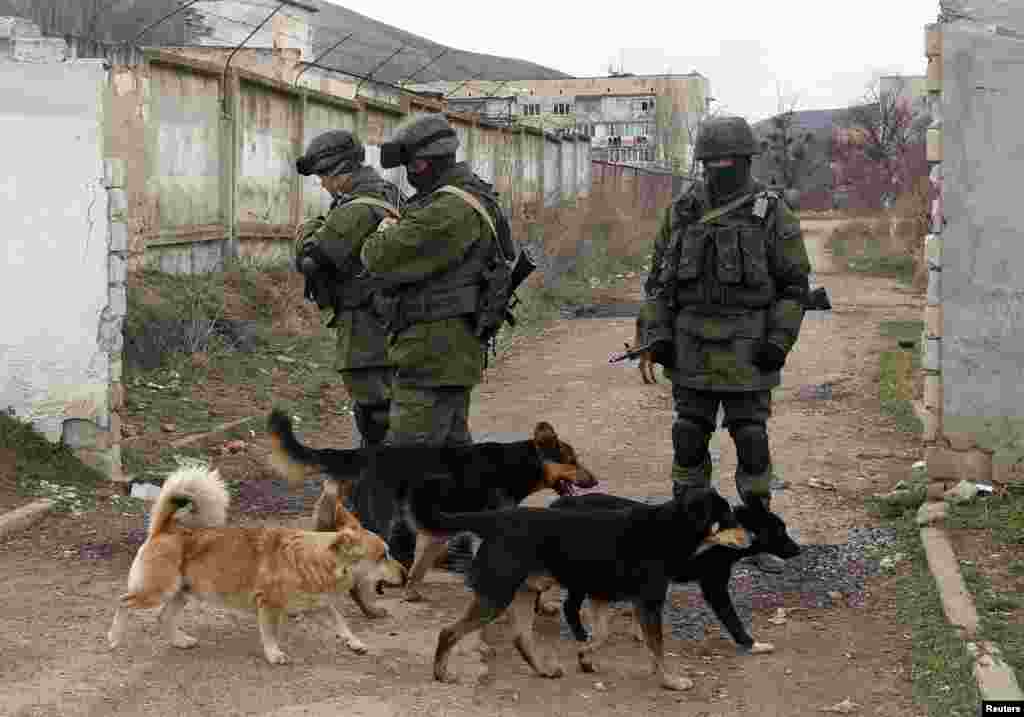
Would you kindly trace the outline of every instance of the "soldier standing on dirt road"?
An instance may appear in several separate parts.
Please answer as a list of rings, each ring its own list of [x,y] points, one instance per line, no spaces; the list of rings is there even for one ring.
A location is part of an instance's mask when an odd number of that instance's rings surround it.
[[[416,114],[401,123],[380,150],[383,168],[405,166],[409,183],[416,189],[399,221],[384,220],[378,232],[367,239],[362,249],[362,260],[370,273],[394,287],[376,297],[378,308],[391,330],[388,358],[394,367],[387,444],[466,445],[473,443],[468,423],[472,389],[481,381],[487,350],[475,327],[484,274],[499,245],[513,249],[506,221],[492,186],[473,173],[465,163],[455,161],[459,138],[443,114]],[[396,554],[402,554],[401,546],[395,546]]]
[[[770,507],[772,468],[766,422],[771,414],[771,389],[781,384],[780,372],[799,335],[811,268],[797,216],[778,192],[768,190],[750,175],[751,156],[759,152],[749,124],[739,116],[706,120],[699,133],[695,149],[696,158],[703,162],[706,182],[696,182],[668,208],[656,238],[651,270],[645,285],[646,300],[637,323],[637,345],[654,344],[645,360],[662,364],[672,386],[676,415],[673,425],[673,494],[678,498],[690,489],[710,486],[712,466],[708,445],[716,426],[719,404],[724,408],[723,426],[730,431],[737,453],[736,487],[742,501]],[[784,562],[774,555],[760,554],[754,560],[763,571],[780,572]]]
[[[333,201],[326,217],[317,217],[301,224],[296,231],[296,266],[307,278],[307,297],[316,300],[320,307],[333,309],[335,314],[328,326],[337,328],[337,356],[335,366],[352,401],[354,421],[363,446],[377,445],[384,440],[388,427],[392,369],[387,358],[387,328],[372,311],[372,297],[381,284],[367,274],[360,258],[364,240],[374,232],[384,217],[397,217],[404,199],[397,186],[381,177],[373,167],[364,164],[365,148],[356,136],[344,129],[321,133],[312,140],[306,152],[296,163],[298,173],[303,176],[318,175],[323,188],[332,195]],[[334,497],[338,487],[328,480],[314,513],[317,529],[334,530]]]

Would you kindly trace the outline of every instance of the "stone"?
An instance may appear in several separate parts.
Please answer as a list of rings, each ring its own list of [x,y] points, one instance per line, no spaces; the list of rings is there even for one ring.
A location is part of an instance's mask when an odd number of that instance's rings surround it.
[[[947,484],[940,481],[931,481],[928,485],[926,492],[927,501],[931,501],[931,502],[943,500],[944,494],[947,489]]]
[[[948,479],[959,480],[961,476],[961,461],[959,453],[943,446],[929,446],[925,451],[925,459],[927,463],[929,479],[933,481],[940,479]]]
[[[128,250],[128,227],[126,223],[122,221],[114,221],[109,223],[109,251],[114,252],[124,252]]]
[[[939,501],[937,502],[928,502],[921,505],[916,516],[916,523],[920,526],[928,526],[942,521],[945,517],[947,509],[945,502]]]
[[[962,480],[952,488],[945,492],[944,497],[945,500],[956,504],[963,504],[972,502],[978,496],[978,488],[976,484],[970,481]]]
[[[973,434],[966,432],[944,432],[944,437],[948,442],[952,449],[958,451],[968,451],[976,447],[976,442]]]
[[[116,412],[123,409],[125,400],[125,389],[123,384],[119,381],[111,382],[109,395],[110,397],[110,406],[112,411]]]
[[[992,454],[979,449],[975,448],[961,454],[961,478],[973,482],[991,483],[993,479],[993,458]]]

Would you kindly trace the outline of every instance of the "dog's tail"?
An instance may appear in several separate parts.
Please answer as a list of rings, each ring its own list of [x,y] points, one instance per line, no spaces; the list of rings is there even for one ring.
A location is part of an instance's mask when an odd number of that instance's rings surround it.
[[[366,461],[360,449],[314,449],[306,446],[299,442],[294,433],[291,418],[281,410],[273,409],[268,418],[268,431],[271,442],[270,465],[273,470],[291,482],[303,482],[308,466],[318,467],[335,478],[346,480],[356,480],[359,470]]]
[[[185,507],[191,507],[191,516],[188,522],[189,527],[218,527],[226,524],[226,514],[230,499],[226,485],[217,470],[212,471],[206,466],[198,463],[183,466],[170,475],[165,482],[151,512],[150,519],[149,538],[153,537],[168,529],[178,510]]]

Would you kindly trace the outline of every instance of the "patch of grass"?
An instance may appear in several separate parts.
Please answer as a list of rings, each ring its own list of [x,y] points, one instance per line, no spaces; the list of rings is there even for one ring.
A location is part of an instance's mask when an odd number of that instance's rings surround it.
[[[961,563],[961,570],[966,584],[973,595],[979,615],[979,640],[991,640],[1000,646],[1004,658],[1019,676],[1024,674],[1024,622],[1008,612],[1024,609],[1024,601],[1018,594],[999,594],[994,591],[990,582],[973,564]],[[1009,494],[1004,497],[994,496],[964,504],[953,504],[949,506],[946,519],[947,526],[952,529],[985,530],[995,543],[1009,545],[1024,545],[1024,496]],[[1024,561],[1016,560],[1008,566],[1010,574],[1024,575]]]
[[[908,351],[887,351],[882,353],[880,361],[879,395],[882,411],[893,419],[900,430],[911,434],[920,435],[923,431],[923,425],[913,409],[913,381],[916,354]]]
[[[903,321],[893,320],[881,322],[879,326],[880,334],[884,337],[893,339],[898,342],[901,341],[912,341],[919,344],[924,326],[924,322],[919,320],[907,320]]]
[[[1024,622],[1013,618],[1013,612],[1024,608],[1024,600],[1019,595],[997,593],[993,588],[991,583],[975,566],[961,563],[960,569],[967,587],[972,594],[978,612],[979,620],[977,640],[995,642],[999,647],[1005,660],[1019,676],[1024,674]]]
[[[859,221],[851,221],[834,230],[827,243],[827,248],[835,258],[845,260],[850,271],[894,278],[905,284],[912,284],[915,265],[914,257],[903,251],[897,251],[889,247],[876,236],[878,230],[871,222]]]
[[[906,559],[896,581],[897,617],[906,628],[912,644],[912,665],[913,697],[918,704],[927,708],[929,714],[953,717],[975,717],[980,697],[973,671],[973,661],[955,630],[947,623],[935,583],[929,569],[914,517],[916,510],[905,510],[902,514],[884,522],[896,531],[897,538],[892,550],[903,554]]]
[[[0,444],[13,450],[16,457],[16,476],[18,490],[28,495],[49,498],[54,501],[56,510],[78,513],[88,510],[95,505],[95,492],[98,486],[107,481],[102,473],[80,461],[69,448],[60,443],[52,443],[28,423],[7,412],[0,412]]]

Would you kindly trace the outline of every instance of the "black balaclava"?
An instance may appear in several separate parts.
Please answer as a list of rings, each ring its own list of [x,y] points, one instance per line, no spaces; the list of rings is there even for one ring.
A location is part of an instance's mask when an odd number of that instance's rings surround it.
[[[750,179],[751,165],[750,157],[744,156],[733,156],[733,165],[726,167],[713,167],[706,163],[704,169],[709,196],[713,204],[719,204],[730,199],[748,184]]]
[[[421,158],[428,164],[422,172],[415,174],[410,171],[409,166],[406,167],[407,178],[410,185],[419,193],[428,193],[436,187],[444,173],[448,171],[455,163],[455,154]]]

